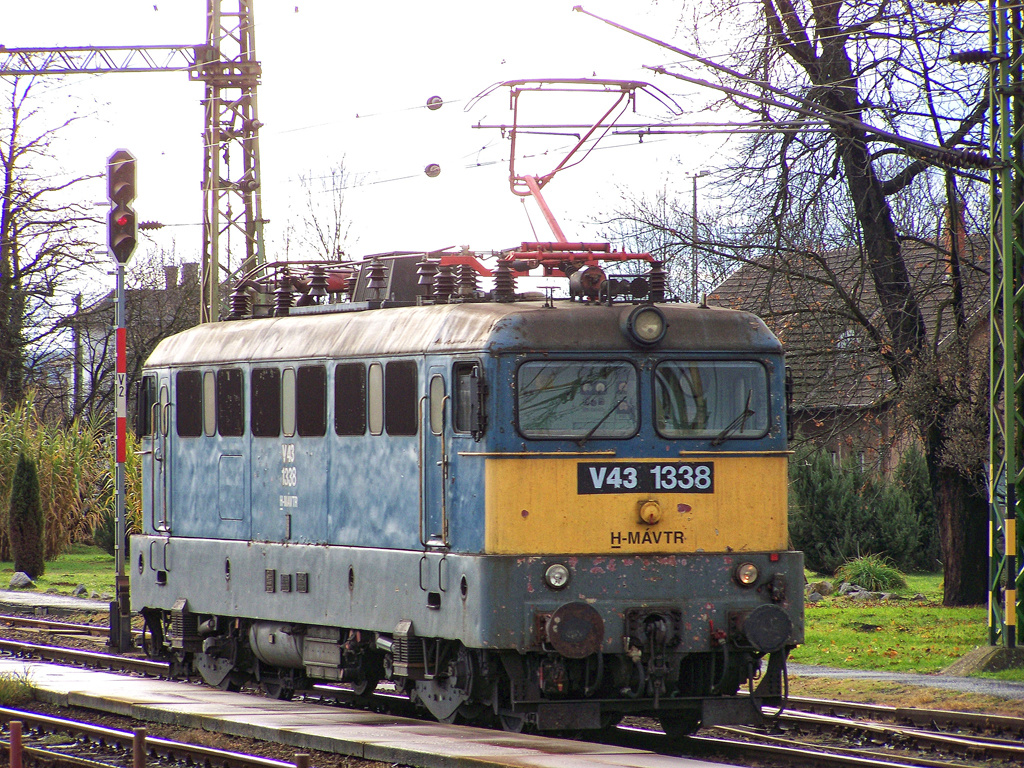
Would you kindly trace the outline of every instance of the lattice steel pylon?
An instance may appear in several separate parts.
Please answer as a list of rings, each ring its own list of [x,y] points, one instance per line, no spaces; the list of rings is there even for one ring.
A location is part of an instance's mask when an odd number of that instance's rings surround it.
[[[219,319],[220,283],[265,261],[260,186],[257,103],[256,94],[261,68],[255,57],[253,0],[207,0],[207,39],[204,45],[90,46],[51,48],[0,48],[0,75],[90,74],[103,73],[186,71],[190,79],[205,83],[204,167],[202,187],[204,198],[200,322]]]
[[[991,367],[989,497],[990,503],[989,644],[1017,647],[1017,627],[1024,614],[1020,597],[1023,577],[1018,556],[1024,511],[1024,329],[1024,143],[1024,29],[1020,4],[990,0],[990,34],[992,55],[990,70],[991,125],[990,148],[995,163],[991,180],[991,313],[990,336]]]
[[[201,323],[218,319],[222,279],[245,273],[265,262],[260,186],[258,131],[262,125],[257,116],[257,86],[262,69],[255,57],[255,31],[252,0],[207,0],[207,34],[209,58],[196,62],[193,77],[205,83],[204,175],[203,180],[204,206]],[[244,256],[233,270],[231,234],[241,237]]]

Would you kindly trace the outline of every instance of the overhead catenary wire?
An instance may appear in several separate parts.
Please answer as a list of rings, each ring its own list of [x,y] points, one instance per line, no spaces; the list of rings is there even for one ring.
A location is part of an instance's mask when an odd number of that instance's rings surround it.
[[[577,5],[576,10],[639,38],[678,54],[688,59],[785,99],[795,102],[791,104],[704,79],[670,71],[665,66],[644,66],[648,70],[675,78],[691,84],[701,86],[768,106],[773,106],[824,121],[832,126],[862,131],[902,147],[915,154],[922,154],[936,161],[956,166],[969,165],[989,168],[990,160],[980,153],[952,149],[895,134],[834,110],[763,81],[757,81],[736,70],[670,44],[587,11]]]

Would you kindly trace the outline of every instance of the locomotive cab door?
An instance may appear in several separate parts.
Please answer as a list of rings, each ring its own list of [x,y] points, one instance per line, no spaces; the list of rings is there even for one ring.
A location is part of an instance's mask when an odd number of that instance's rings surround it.
[[[168,502],[170,415],[170,376],[165,372],[145,376],[140,385],[137,403],[137,433],[142,437],[143,501],[144,522],[155,532],[170,532],[170,512]]]
[[[448,544],[448,475],[449,469],[447,425],[445,415],[449,399],[443,366],[431,366],[428,373],[427,392],[421,401],[422,405],[420,479],[421,485],[420,542],[427,549],[445,548]]]

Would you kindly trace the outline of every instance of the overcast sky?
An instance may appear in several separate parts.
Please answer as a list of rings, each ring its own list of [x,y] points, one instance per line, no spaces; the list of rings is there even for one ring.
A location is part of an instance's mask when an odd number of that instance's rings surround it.
[[[507,90],[493,94],[467,113],[469,99],[497,81],[537,77],[591,77],[646,80],[676,94],[685,108],[696,108],[699,97],[680,92],[679,84],[641,69],[672,60],[667,53],[570,9],[580,0],[450,0],[428,3],[399,0],[374,3],[327,0],[255,0],[256,52],[264,73],[258,89],[263,208],[270,260],[280,251],[284,226],[298,216],[293,207],[301,194],[298,175],[320,176],[340,160],[361,183],[347,191],[346,207],[353,220],[350,254],[464,245],[483,251],[508,247],[534,238],[521,201],[508,190],[508,143],[498,132],[474,129],[473,124],[511,122]],[[181,73],[69,76],[49,97],[55,123],[73,109],[94,115],[68,132],[60,150],[64,169],[74,174],[101,173],[107,156],[117,147],[129,148],[139,159],[139,218],[173,224],[156,236],[165,246],[173,236],[179,255],[198,254],[201,244],[202,86]],[[5,3],[1,44],[11,48],[89,45],[195,44],[205,42],[205,0],[120,1],[34,0],[30,3]],[[579,166],[558,176],[544,191],[568,238],[594,239],[587,219],[615,207],[620,188],[651,193],[664,184],[688,192],[688,174],[708,161],[709,149],[684,136],[655,141],[611,138]],[[665,39],[678,39],[677,3],[584,1],[586,9]],[[568,138],[525,146],[526,151],[551,150],[549,155],[522,160],[518,170],[537,174],[551,170]],[[531,120],[567,119],[576,107],[559,112],[550,101],[530,101]],[[607,105],[596,98],[590,105],[579,104],[577,121],[592,119]],[[530,215],[540,239],[553,239],[531,201]],[[666,117],[655,102],[641,99],[642,117]],[[425,110],[426,99],[437,94],[447,101],[439,111]],[[105,199],[105,185],[98,179],[88,192],[96,202]],[[438,178],[426,178],[422,169],[431,162],[443,168]]]

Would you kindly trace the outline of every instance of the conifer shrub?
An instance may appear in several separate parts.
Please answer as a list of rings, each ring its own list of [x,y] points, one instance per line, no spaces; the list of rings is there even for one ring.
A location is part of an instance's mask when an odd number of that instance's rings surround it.
[[[44,522],[36,464],[22,452],[19,456],[12,483],[9,513],[9,534],[15,570],[26,574],[34,580],[45,572],[44,547]]]
[[[792,545],[805,553],[805,565],[817,573],[833,574],[846,562],[865,555],[883,555],[901,570],[934,569],[934,564],[927,565],[929,555],[925,554],[933,538],[921,527],[928,524],[927,513],[922,504],[921,487],[914,484],[920,479],[910,466],[906,471],[907,485],[877,475],[852,462],[836,465],[826,453],[805,449],[794,457],[790,465],[790,495],[789,528]]]

